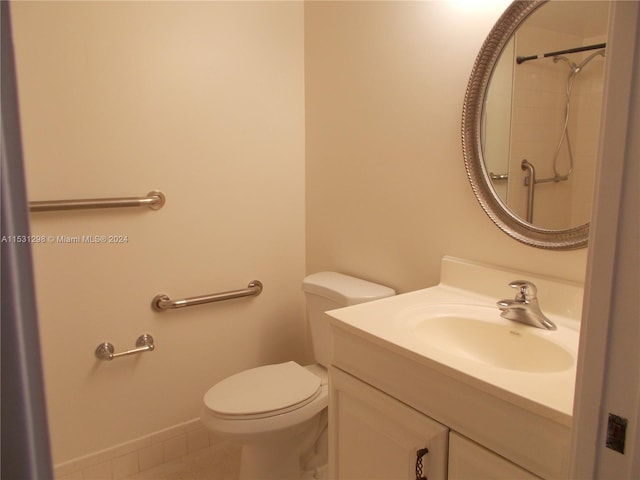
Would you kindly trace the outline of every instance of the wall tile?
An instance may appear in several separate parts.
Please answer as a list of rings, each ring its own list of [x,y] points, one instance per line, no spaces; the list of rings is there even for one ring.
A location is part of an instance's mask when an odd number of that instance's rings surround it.
[[[139,450],[138,454],[140,471],[146,470],[161,464],[164,462],[164,447],[162,443],[159,443],[143,448]]]
[[[140,470],[138,453],[137,451],[113,459],[112,464],[112,474],[113,480],[121,480],[121,479],[139,472]]]
[[[107,462],[101,463],[83,470],[83,476],[84,480],[112,480],[112,465],[111,461]]]
[[[208,447],[210,445],[209,438],[209,431],[203,428],[199,428],[201,429],[192,431],[187,434],[187,444],[189,453]]]
[[[180,436],[172,438],[163,442],[164,450],[164,458],[165,462],[179,458],[187,454],[187,439],[186,435],[180,435]]]

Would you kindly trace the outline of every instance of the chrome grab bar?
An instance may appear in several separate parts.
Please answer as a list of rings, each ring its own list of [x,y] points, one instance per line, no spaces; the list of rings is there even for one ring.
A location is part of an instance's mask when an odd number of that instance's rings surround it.
[[[536,178],[535,182],[536,184],[553,182],[557,183],[561,181],[566,181],[569,179],[569,175],[565,175],[559,176],[561,175],[557,176],[540,179]]]
[[[146,197],[97,198],[89,199],[42,201],[35,201],[29,202],[29,207],[31,212],[40,212],[65,210],[88,209],[149,206],[151,210],[157,210],[163,207],[166,202],[164,194],[159,191],[153,191],[148,193]]]
[[[534,193],[536,181],[535,167],[526,159],[521,162],[521,168],[524,172],[525,169],[528,173],[527,177],[524,184],[528,186],[527,193],[527,200],[526,221],[531,223],[533,219],[534,197]]]
[[[263,287],[261,281],[255,280],[249,283],[246,289],[235,290],[207,295],[203,296],[193,297],[177,300],[172,300],[165,294],[159,294],[154,297],[151,304],[152,309],[156,311],[161,311],[221,301],[250,296],[258,296],[262,291]]]
[[[142,334],[136,341],[136,348],[115,354],[115,348],[111,343],[107,342],[102,343],[95,349],[95,354],[98,359],[105,361],[110,361],[116,358],[154,350],[154,341],[152,336],[148,334]]]
[[[566,181],[569,179],[569,175],[559,176],[555,176],[553,177],[540,179],[536,178],[536,174],[534,165],[530,163],[527,159],[523,159],[521,163],[521,168],[524,172],[526,170],[528,174],[524,180],[524,185],[527,186],[527,200],[526,221],[530,223],[533,221],[535,185],[542,183]]]
[[[501,174],[497,174],[493,172],[491,172],[490,171],[489,176],[491,180],[508,180],[508,173]]]

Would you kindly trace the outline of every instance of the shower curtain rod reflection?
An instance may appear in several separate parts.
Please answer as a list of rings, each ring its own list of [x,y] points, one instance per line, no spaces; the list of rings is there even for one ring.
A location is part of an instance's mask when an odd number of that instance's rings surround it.
[[[576,53],[591,50],[606,48],[606,43],[601,43],[592,45],[579,47],[557,51],[529,56],[518,56],[516,59],[517,64],[521,64],[525,62],[530,60],[534,60],[547,57],[553,57],[558,55],[565,54]]]

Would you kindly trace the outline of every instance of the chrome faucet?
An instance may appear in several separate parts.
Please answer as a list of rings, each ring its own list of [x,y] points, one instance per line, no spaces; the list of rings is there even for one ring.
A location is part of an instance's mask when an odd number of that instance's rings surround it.
[[[537,298],[537,289],[534,284],[524,280],[515,280],[508,285],[519,290],[514,300],[507,299],[496,302],[502,312],[501,317],[514,321],[522,323],[539,328],[550,330],[557,330],[556,325],[543,314],[539,306]]]

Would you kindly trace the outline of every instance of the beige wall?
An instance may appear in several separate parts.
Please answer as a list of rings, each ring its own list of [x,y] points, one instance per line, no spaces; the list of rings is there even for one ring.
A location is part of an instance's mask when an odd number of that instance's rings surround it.
[[[386,283],[402,292],[435,284],[439,277],[439,261],[445,254],[583,281],[587,250],[554,253],[525,246],[503,234],[482,211],[468,183],[462,157],[460,135],[461,112],[467,81],[479,48],[507,2],[459,2],[309,2],[305,11],[306,113],[306,154],[307,270],[335,269]]]
[[[198,417],[203,392],[225,376],[248,367],[271,362],[306,358],[301,280],[304,274],[304,117],[303,4],[287,2],[19,2],[12,5],[28,190],[30,200],[144,195],[153,188],[165,192],[168,204],[156,213],[147,209],[32,214],[32,232],[39,235],[127,235],[125,244],[64,244],[53,241],[33,246],[46,386],[54,459],[56,464]],[[150,307],[152,297],[162,291],[176,298],[242,288],[255,278],[265,283],[261,297],[155,314]],[[103,363],[94,358],[97,344],[110,340],[119,352],[133,347],[138,334],[150,332],[156,340],[156,351]]]

